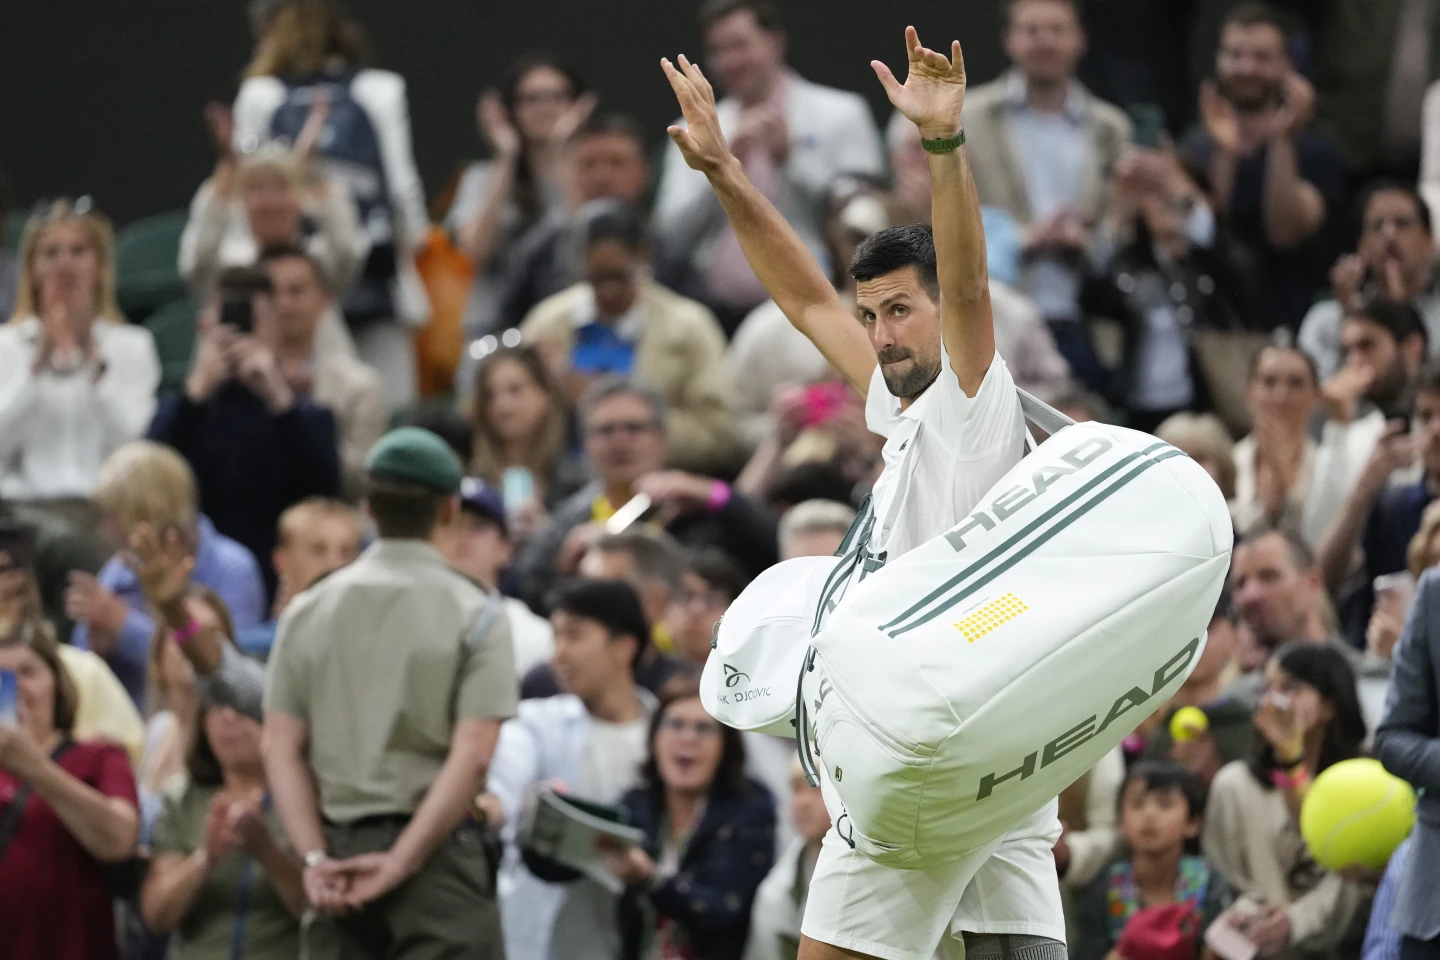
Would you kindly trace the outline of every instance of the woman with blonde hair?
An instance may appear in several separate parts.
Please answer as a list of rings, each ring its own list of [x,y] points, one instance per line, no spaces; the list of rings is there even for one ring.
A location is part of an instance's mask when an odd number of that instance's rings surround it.
[[[264,144],[244,153],[236,153],[233,140],[233,123],[228,106],[211,103],[205,110],[217,154],[215,172],[197,189],[180,243],[179,270],[198,302],[209,297],[220,274],[227,268],[254,266],[268,248],[299,247],[311,255],[319,266],[327,286],[338,293],[345,290],[362,269],[369,251],[369,240],[357,219],[355,206],[346,186],[315,174],[305,152],[312,136],[296,151],[279,144]],[[322,326],[322,349],[339,347],[354,353],[338,313]],[[312,232],[305,231],[307,218],[315,225]],[[341,340],[328,339],[338,332]],[[316,125],[324,118],[317,114]]]
[[[1233,440],[1220,419],[1214,415],[1183,412],[1167,417],[1153,433],[1157,438],[1173,445],[1198,462],[1212,476],[1228,501],[1235,495],[1236,469]]]
[[[198,511],[194,478],[188,464],[173,449],[148,441],[136,441],[116,451],[102,469],[95,495],[107,539],[123,545],[142,524],[159,531],[176,531],[193,559],[193,580],[215,591],[231,611],[236,629],[258,625],[265,615],[265,591],[258,564],[247,548],[217,532],[210,520]],[[66,596],[67,612],[77,624],[71,643],[82,649],[91,649],[105,658],[139,707],[145,713],[149,654],[155,625],[139,581],[118,553],[105,563],[97,576],[75,573]]]
[[[257,48],[235,101],[233,143],[242,151],[277,138],[314,143],[317,164],[332,181],[346,185],[369,243],[369,258],[341,302],[360,356],[380,371],[392,405],[414,399],[416,372],[410,327],[424,325],[430,314],[429,302],[414,262],[427,237],[429,225],[421,181],[413,157],[405,80],[396,73],[366,67],[367,52],[362,29],[332,0],[284,0],[273,7],[261,23]],[[313,119],[322,132],[307,129]]]
[[[587,480],[584,469],[570,448],[565,399],[542,355],[531,345],[502,347],[486,356],[476,367],[471,414],[474,428],[472,472],[499,488],[507,470],[518,468],[528,471],[532,477],[535,501],[549,509],[584,485]]]
[[[115,448],[142,435],[154,412],[160,366],[152,337],[144,328],[126,324],[115,301],[114,236],[109,222],[87,199],[47,201],[27,222],[20,249],[21,272],[14,316],[0,328],[0,497],[17,500],[84,499],[92,494],[102,462]]]

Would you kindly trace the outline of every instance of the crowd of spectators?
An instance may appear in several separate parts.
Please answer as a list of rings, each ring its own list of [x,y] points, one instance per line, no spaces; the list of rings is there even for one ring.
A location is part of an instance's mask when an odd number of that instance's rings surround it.
[[[0,727],[0,954],[20,960],[294,958],[313,921],[298,854],[273,810],[261,746],[260,691],[279,620],[295,598],[372,547],[364,458],[389,424],[421,425],[444,439],[466,469],[458,508],[434,539],[450,565],[504,601],[521,704],[502,730],[474,815],[489,837],[505,953],[513,960],[777,960],[795,957],[807,885],[830,820],[786,741],[722,728],[701,707],[696,683],[717,621],[750,580],[780,559],[834,554],[883,463],[863,402],[766,296],[706,180],[660,139],[553,52],[523,55],[475,110],[487,159],[466,162],[431,224],[413,156],[404,78],[371,66],[362,29],[329,0],[254,3],[255,49],[234,103],[204,108],[217,163],[196,191],[172,267],[190,302],[178,358],[146,317],[121,313],[115,230],[88,197],[37,203],[14,250],[0,251],[0,486],[0,668],[18,677],[19,727]],[[985,223],[998,351],[1019,384],[1073,416],[1151,431],[1202,463],[1230,501],[1238,543],[1201,663],[1173,701],[1060,798],[1063,835],[1055,851],[1076,960],[1200,960],[1215,924],[1247,939],[1262,958],[1435,957],[1440,924],[1390,910],[1380,871],[1321,869],[1299,839],[1298,808],[1310,778],[1341,760],[1372,754],[1431,792],[1440,781],[1396,744],[1416,730],[1439,747],[1424,598],[1440,556],[1440,312],[1432,218],[1440,184],[1440,5],[1424,0],[1174,3],[1166,41],[1216,35],[1181,105],[1155,50],[1130,45],[1115,10],[1145,3],[999,0],[1007,69],[970,88],[962,120]],[[720,122],[736,156],[853,303],[848,264],[856,244],[884,227],[929,218],[929,176],[914,125],[874,114],[864,96],[809,81],[790,66],[780,7],[771,0],[706,0],[698,14]],[[645,842],[606,854],[613,885],[559,870],[522,850],[523,822],[538,790],[553,786],[623,811]],[[443,247],[469,261],[442,390],[415,342],[444,312],[416,258]],[[1440,881],[1429,852],[1391,860],[1387,885]],[[1201,708],[1209,726],[1176,739],[1170,720],[1179,707]],[[158,536],[172,564],[158,575],[134,551]]]

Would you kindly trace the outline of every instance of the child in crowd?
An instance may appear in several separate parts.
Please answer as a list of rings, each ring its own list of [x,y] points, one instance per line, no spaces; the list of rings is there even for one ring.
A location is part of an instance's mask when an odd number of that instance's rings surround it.
[[[1093,881],[1075,893],[1071,960],[1194,960],[1202,955],[1204,929],[1221,913],[1229,896],[1226,883],[1196,851],[1204,813],[1204,787],[1194,774],[1172,761],[1146,761],[1135,764],[1128,774],[1120,790],[1118,820],[1124,853]]]

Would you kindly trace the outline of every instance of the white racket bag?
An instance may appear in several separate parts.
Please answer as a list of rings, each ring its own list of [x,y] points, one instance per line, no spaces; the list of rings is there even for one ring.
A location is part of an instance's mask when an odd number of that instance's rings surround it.
[[[1197,663],[1227,571],[1234,537],[1225,500],[1206,470],[1175,448],[1138,431],[1084,422],[1063,427],[1016,465],[960,524],[851,586],[814,638],[802,666],[797,712],[801,760],[813,776],[815,760],[824,766],[828,802],[838,797],[837,829],[849,843],[876,861],[900,867],[919,867],[964,857],[1007,833],[1073,783],[1174,694]],[[1024,394],[1027,416],[1044,426],[1035,408],[1063,417]]]

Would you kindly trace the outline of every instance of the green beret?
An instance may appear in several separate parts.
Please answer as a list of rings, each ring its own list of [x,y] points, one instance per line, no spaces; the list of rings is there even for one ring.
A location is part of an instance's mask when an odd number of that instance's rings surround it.
[[[369,451],[365,462],[366,474],[376,479],[422,486],[442,494],[453,495],[459,491],[463,475],[462,465],[453,450],[436,434],[418,427],[403,427],[386,433]]]

